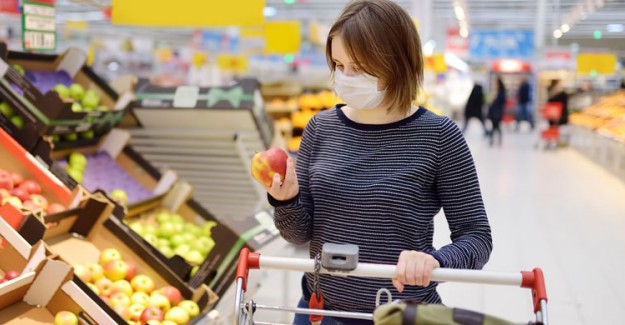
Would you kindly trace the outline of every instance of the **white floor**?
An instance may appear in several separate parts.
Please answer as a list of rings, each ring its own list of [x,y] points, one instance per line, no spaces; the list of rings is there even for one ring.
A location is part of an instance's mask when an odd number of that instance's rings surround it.
[[[474,156],[493,233],[494,250],[486,270],[512,272],[541,267],[545,273],[549,300],[549,317],[552,324],[625,324],[625,183],[571,149],[561,149],[556,152],[533,149],[537,139],[535,133],[506,131],[502,147],[489,147],[481,136],[480,124],[470,124],[467,139]],[[453,284],[448,283],[438,286],[445,304],[475,310],[502,317],[512,321],[525,322],[533,320],[530,291],[519,288]],[[269,272],[261,279],[262,285],[252,297],[258,304],[295,306],[300,295],[299,282],[301,274],[280,272]],[[435,246],[439,247],[449,242],[449,232],[443,214],[436,218]],[[257,312],[254,319],[263,321],[290,322],[292,315],[272,312]],[[288,246],[277,254],[284,256],[308,257],[304,250]]]

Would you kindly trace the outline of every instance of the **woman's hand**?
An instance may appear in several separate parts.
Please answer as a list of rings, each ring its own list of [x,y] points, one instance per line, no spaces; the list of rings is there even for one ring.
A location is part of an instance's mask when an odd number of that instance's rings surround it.
[[[430,284],[431,275],[433,270],[440,267],[439,262],[432,256],[423,252],[413,251],[403,251],[399,257],[396,270],[396,277],[392,279],[394,287],[400,292],[403,292],[405,285],[414,285],[426,287]]]
[[[297,177],[295,171],[294,163],[292,158],[288,158],[286,166],[286,174],[283,182],[281,182],[279,174],[275,174],[273,178],[273,182],[271,187],[265,187],[268,193],[275,199],[281,201],[286,201],[291,199],[295,197],[299,193],[299,189]]]

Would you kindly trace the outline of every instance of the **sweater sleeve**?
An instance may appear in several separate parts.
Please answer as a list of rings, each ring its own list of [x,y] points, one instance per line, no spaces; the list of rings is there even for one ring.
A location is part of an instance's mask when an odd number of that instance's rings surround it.
[[[304,131],[297,157],[296,170],[299,187],[299,194],[294,198],[287,201],[279,201],[268,195],[269,203],[275,207],[275,214],[274,221],[283,238],[289,242],[295,244],[304,244],[311,240],[312,234],[313,199],[310,193],[309,182],[309,167],[315,134],[315,116],[309,122]]]
[[[444,119],[441,128],[441,134],[439,152],[439,166],[436,178],[436,190],[438,195],[451,232],[452,243],[443,247],[437,251],[431,253],[439,262],[443,268],[481,269],[488,261],[492,248],[492,242],[491,231],[483,203],[477,175],[472,156],[460,130],[450,119]]]

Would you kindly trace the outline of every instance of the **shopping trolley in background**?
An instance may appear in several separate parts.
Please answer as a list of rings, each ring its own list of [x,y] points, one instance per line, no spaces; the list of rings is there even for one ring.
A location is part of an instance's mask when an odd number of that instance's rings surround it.
[[[540,132],[540,139],[537,143],[535,147],[538,148],[542,142],[545,148],[551,148],[556,149],[560,139],[560,128],[558,124],[561,118],[563,111],[563,107],[562,103],[556,102],[547,102],[541,107],[540,112],[541,118],[545,119],[546,121],[550,122],[550,126]]]
[[[236,286],[235,299],[235,319],[237,325],[250,324],[274,324],[254,322],[253,317],[256,310],[277,311],[311,315],[319,315],[332,317],[373,320],[373,314],[315,309],[269,306],[258,304],[252,300],[245,302],[244,297],[250,269],[267,269],[303,272],[317,274],[327,274],[339,276],[351,276],[385,278],[393,278],[396,273],[396,266],[364,263],[357,263],[357,246],[352,245],[346,250],[342,249],[341,245],[325,244],[321,254],[315,259],[303,259],[262,256],[257,253],[251,253],[247,248],[241,249],[235,281]],[[531,289],[536,323],[541,324],[548,324],[547,299],[544,277],[541,268],[536,268],[532,271],[525,271],[510,273],[440,268],[433,270],[431,280],[438,282],[458,282],[484,284],[518,286]],[[376,301],[379,306],[380,294],[379,291]],[[356,246],[356,255],[352,253]]]

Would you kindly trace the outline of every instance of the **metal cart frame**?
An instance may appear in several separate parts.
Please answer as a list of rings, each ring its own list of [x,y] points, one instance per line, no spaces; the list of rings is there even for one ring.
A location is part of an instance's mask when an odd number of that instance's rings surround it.
[[[263,256],[258,253],[254,253],[244,247],[240,252],[235,282],[236,286],[235,299],[235,318],[236,324],[262,324],[253,322],[253,313],[257,310],[285,311],[301,314],[372,320],[373,314],[351,312],[333,311],[303,308],[282,307],[259,305],[252,301],[245,303],[244,298],[250,269],[264,269],[283,270],[314,273],[315,267],[315,259],[305,259]],[[455,282],[496,285],[519,286],[523,288],[531,289],[535,316],[537,323],[548,325],[547,297],[543,271],[539,268],[535,268],[531,271],[509,273],[486,271],[439,268],[432,271],[431,280],[437,282]],[[353,271],[335,271],[321,268],[320,273],[341,276],[352,276],[382,278],[392,279],[396,273],[396,266],[365,263],[359,263]]]

